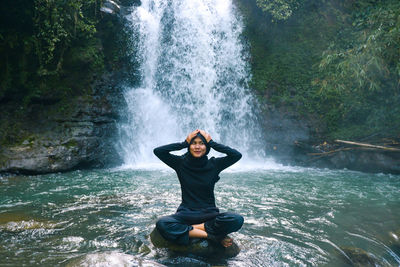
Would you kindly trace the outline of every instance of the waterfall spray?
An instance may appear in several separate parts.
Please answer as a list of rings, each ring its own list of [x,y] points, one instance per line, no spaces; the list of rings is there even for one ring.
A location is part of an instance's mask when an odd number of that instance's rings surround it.
[[[152,154],[153,147],[171,142],[183,141],[187,134],[197,128],[207,130],[216,141],[230,145],[240,150],[244,155],[261,153],[262,146],[252,146],[260,141],[261,132],[257,125],[252,108],[254,101],[247,85],[250,78],[250,74],[245,46],[241,41],[242,22],[230,0],[158,0],[142,0],[140,6],[134,8],[127,18],[133,31],[138,33],[138,38],[134,40],[132,49],[136,49],[136,59],[141,65],[141,81],[139,86],[125,89],[125,99],[128,105],[129,121],[121,126],[121,149],[126,165],[138,165],[157,161]]]

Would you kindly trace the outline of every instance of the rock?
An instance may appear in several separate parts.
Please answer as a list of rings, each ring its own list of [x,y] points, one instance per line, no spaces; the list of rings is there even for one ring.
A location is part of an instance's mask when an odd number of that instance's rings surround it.
[[[151,250],[147,245],[143,244],[139,247],[139,248],[138,252],[141,254],[146,255],[144,254],[148,254],[152,251]]]
[[[14,213],[6,213],[1,213],[0,220],[0,230],[11,232],[19,232],[27,230],[44,229],[51,229],[55,228],[55,224],[50,222],[31,217],[24,214]]]
[[[263,139],[266,142],[265,149],[266,154],[274,157],[274,159],[281,163],[310,167],[337,169],[346,169],[372,173],[383,173],[400,174],[400,153],[396,152],[371,150],[372,149],[358,149],[336,152],[324,156],[316,155],[308,155],[314,153],[320,153],[336,149],[328,144],[324,143],[327,133],[327,126],[323,124],[319,118],[311,115],[301,115],[290,110],[284,107],[277,108],[272,105],[265,104],[262,108],[262,118],[261,123]]]
[[[8,172],[28,174],[36,174],[57,172],[89,167],[106,167],[121,164],[122,160],[115,144],[116,137],[118,134],[117,121],[123,106],[123,97],[121,92],[109,85],[112,81],[105,81],[96,84],[92,95],[80,96],[60,102],[44,105],[32,106],[23,118],[16,118],[13,114],[13,105],[2,107],[6,110],[0,118],[0,122],[21,120],[19,126],[22,140],[18,142],[18,137],[12,142],[0,145],[0,172]]]
[[[262,109],[262,118],[261,123],[263,139],[266,143],[266,154],[274,157],[278,161],[284,163],[294,163],[299,155],[297,147],[294,142],[298,141],[307,143],[315,139],[316,131],[319,131],[325,127],[319,124],[319,121],[312,117],[302,117],[294,112],[282,107],[280,108],[276,108],[272,105],[265,105]]]
[[[335,153],[331,156],[326,158],[326,161],[333,165],[334,168],[345,168],[359,171],[375,173],[387,173],[400,174],[400,154],[391,152],[384,151],[380,151],[365,149],[356,149],[354,150],[346,151],[342,151]]]
[[[149,267],[156,266],[166,266],[150,260],[148,260],[139,258],[132,255],[122,253],[118,252],[114,252],[106,252],[92,253],[88,254],[69,260],[66,265],[67,267],[96,266],[124,267],[137,266]]]
[[[399,230],[391,232],[389,232],[390,242],[390,243],[394,244],[398,244],[400,247],[400,228]]]
[[[24,140],[22,143],[22,145],[28,145],[31,143],[27,140]]]
[[[352,266],[363,267],[367,267],[371,266],[372,267],[376,266],[380,266],[380,264],[378,264],[377,259],[362,249],[354,247],[341,247],[342,251],[346,254],[346,260],[351,262]]]
[[[335,169],[346,169],[372,173],[385,173],[400,174],[400,153],[396,152],[380,151],[360,148],[352,150],[338,152],[329,154],[323,157],[313,156],[316,158],[307,157],[305,161],[308,161],[308,165],[316,167],[325,167]]]
[[[393,231],[389,232],[389,238],[388,242],[391,249],[397,254],[399,254],[400,252],[400,229],[396,231]]]
[[[240,249],[234,241],[231,247],[225,248],[221,245],[204,239],[191,239],[189,246],[177,245],[166,240],[161,236],[158,230],[154,228],[150,235],[151,241],[155,247],[160,248],[166,248],[172,251],[187,254],[191,254],[204,257],[219,258],[229,258],[234,257],[240,253]]]

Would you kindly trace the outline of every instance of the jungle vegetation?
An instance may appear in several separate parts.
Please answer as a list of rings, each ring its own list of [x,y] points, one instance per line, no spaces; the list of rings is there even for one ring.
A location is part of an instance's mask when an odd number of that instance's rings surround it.
[[[102,0],[70,0],[66,1],[54,0],[14,0],[12,1],[1,1],[0,6],[1,13],[0,20],[0,103],[6,103],[12,101],[23,108],[33,102],[54,102],[66,97],[70,97],[74,95],[82,95],[90,93],[90,84],[104,72],[119,68],[124,58],[124,49],[111,48],[121,46],[125,37],[117,34],[118,21],[111,16],[107,17],[100,10]]]
[[[297,112],[315,114],[327,125],[326,134],[329,138],[346,138],[359,140],[375,136],[386,137],[399,137],[400,131],[400,0],[353,0],[349,1],[327,0],[242,0],[240,6],[244,14],[246,26],[245,36],[248,40],[251,51],[253,77],[252,86],[258,93],[261,99],[274,105],[290,107]]]
[[[251,86],[263,102],[303,114],[313,114],[326,124],[325,135],[330,138],[362,139],[371,136],[394,136],[400,134],[400,0],[236,0],[244,17],[246,27],[243,36],[249,44],[252,73]],[[100,12],[101,0],[9,0],[0,2],[0,104],[14,102],[23,108],[33,103],[53,102],[76,95],[90,94],[90,84],[103,74],[119,68],[127,62],[126,38],[116,20]]]

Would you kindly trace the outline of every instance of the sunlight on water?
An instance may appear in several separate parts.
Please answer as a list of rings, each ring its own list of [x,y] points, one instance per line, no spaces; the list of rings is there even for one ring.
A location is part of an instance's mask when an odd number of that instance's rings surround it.
[[[175,172],[166,168],[130,169],[124,168],[75,172],[35,176],[3,176],[0,180],[0,266],[40,265],[45,266],[117,266],[121,265],[132,266],[162,264],[168,266],[347,266],[355,265],[360,266],[400,266],[400,219],[400,176],[380,174],[366,174],[344,170],[339,171],[280,166],[268,169],[252,169],[244,164],[239,168],[223,172],[215,188],[217,204],[222,211],[232,211],[242,214],[246,220],[243,228],[232,236],[241,248],[240,255],[230,259],[210,259],[198,257],[173,255],[164,250],[155,249],[149,241],[148,236],[160,216],[174,213],[180,202],[180,188]]]
[[[271,170],[284,171],[288,171],[299,172],[307,170],[307,168],[300,167],[294,166],[287,166],[275,162],[271,157],[270,159],[264,159],[263,161],[249,160],[243,159],[225,171],[228,172],[237,172],[260,171]],[[137,162],[133,164],[125,164],[119,167],[116,167],[115,170],[172,170],[166,165],[158,159],[154,158],[155,161]]]

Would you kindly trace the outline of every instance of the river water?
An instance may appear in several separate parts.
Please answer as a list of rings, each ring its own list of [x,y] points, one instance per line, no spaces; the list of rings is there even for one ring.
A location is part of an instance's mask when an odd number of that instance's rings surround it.
[[[217,205],[224,211],[232,211],[242,214],[245,219],[243,229],[231,235],[241,248],[240,255],[230,259],[211,259],[189,256],[175,255],[164,249],[154,249],[148,238],[157,218],[174,212],[180,202],[179,184],[174,172],[164,168],[142,169],[115,169],[93,170],[34,176],[6,176],[0,178],[0,266],[142,266],[153,266],[157,263],[169,266],[350,266],[350,260],[361,266],[400,266],[400,246],[394,235],[400,233],[400,176],[302,168],[273,165],[269,168],[246,170],[244,165],[224,171],[216,187]]]

